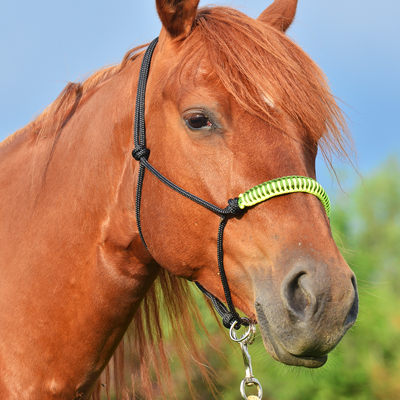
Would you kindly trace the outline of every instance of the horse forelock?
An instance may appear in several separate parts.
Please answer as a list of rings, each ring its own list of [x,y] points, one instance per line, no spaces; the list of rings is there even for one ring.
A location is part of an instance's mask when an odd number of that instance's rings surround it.
[[[182,71],[185,66],[185,60],[191,60],[191,65],[206,58],[210,68],[225,88],[246,111],[263,119],[280,129],[282,116],[297,124],[304,133],[307,143],[318,143],[320,150],[331,167],[331,155],[348,160],[354,150],[352,139],[349,133],[344,115],[329,88],[325,75],[306,53],[285,34],[259,20],[255,20],[236,10],[228,7],[206,7],[199,10],[193,32],[182,44],[183,59],[179,67]]]

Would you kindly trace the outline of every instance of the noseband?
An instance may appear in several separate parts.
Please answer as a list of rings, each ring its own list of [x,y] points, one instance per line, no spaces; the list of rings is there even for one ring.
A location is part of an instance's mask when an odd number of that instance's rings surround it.
[[[212,302],[216,310],[223,319],[223,325],[230,330],[233,326],[236,330],[242,325],[249,326],[249,320],[240,317],[234,307],[223,264],[223,233],[229,218],[240,216],[244,213],[246,207],[250,207],[274,197],[285,194],[300,192],[309,193],[316,196],[322,203],[329,218],[330,210],[330,204],[328,196],[322,186],[312,178],[300,176],[287,176],[269,181],[256,186],[233,199],[228,200],[228,205],[223,209],[216,206],[190,193],[176,185],[161,174],[148,161],[150,151],[146,146],[145,123],[145,92],[152,55],[158,41],[157,37],[148,47],[144,55],[141,66],[137,91],[134,126],[134,143],[135,147],[131,154],[139,163],[139,169],[136,198],[136,216],[139,233],[142,241],[148,250],[146,243],[143,236],[140,219],[140,204],[145,168],[165,184],[175,191],[220,216],[220,221],[217,239],[217,255],[219,272],[228,308],[223,303],[210,293],[197,282],[195,282],[198,287]]]

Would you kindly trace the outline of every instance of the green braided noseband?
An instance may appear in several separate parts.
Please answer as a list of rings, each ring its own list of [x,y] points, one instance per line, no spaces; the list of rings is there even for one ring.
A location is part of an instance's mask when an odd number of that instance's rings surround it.
[[[330,213],[330,203],[328,195],[320,184],[312,178],[300,176],[287,176],[284,177],[268,181],[259,185],[255,186],[244,193],[239,195],[238,203],[240,208],[243,209],[267,200],[273,197],[296,192],[305,192],[316,196],[322,203],[329,219]]]

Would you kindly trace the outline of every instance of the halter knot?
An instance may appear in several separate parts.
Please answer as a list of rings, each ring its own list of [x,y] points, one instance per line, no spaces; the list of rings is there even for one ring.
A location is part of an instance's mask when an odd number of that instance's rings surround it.
[[[144,146],[142,145],[138,145],[133,149],[132,154],[133,158],[137,161],[140,161],[143,156],[146,160],[149,158],[150,150]]]
[[[224,210],[228,212],[231,215],[238,216],[243,214],[244,213],[244,209],[241,209],[239,206],[239,202],[238,204],[239,199],[237,196],[236,198],[230,199],[228,201],[228,205]]]
[[[236,321],[235,328],[235,329],[239,329],[242,324],[242,321],[238,314],[235,312],[236,313],[230,312],[225,313],[223,316],[222,322],[225,328],[230,329],[233,323],[234,324]]]

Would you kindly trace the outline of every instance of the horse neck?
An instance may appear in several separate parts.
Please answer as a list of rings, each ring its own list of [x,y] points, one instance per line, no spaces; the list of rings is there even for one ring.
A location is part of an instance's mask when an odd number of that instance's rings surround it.
[[[159,267],[154,263],[141,243],[136,227],[133,201],[135,177],[130,154],[133,145],[132,125],[138,66],[134,63],[118,75],[94,90],[84,98],[72,117],[61,131],[54,137],[34,137],[35,133],[28,129],[5,148],[0,149],[4,154],[0,176],[3,189],[0,204],[2,227],[0,231],[0,263],[3,274],[0,295],[0,314],[6,314],[6,310],[13,310],[20,318],[0,327],[0,337],[16,337],[29,329],[34,341],[19,340],[26,348],[20,350],[20,354],[32,354],[31,343],[35,343],[35,353],[49,359],[40,367],[46,377],[46,371],[56,371],[61,380],[68,379],[84,385],[91,385],[104,367],[124,333],[142,299],[158,273]],[[13,354],[10,358],[14,357],[28,371],[27,363]],[[75,346],[85,337],[85,346]]]

